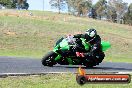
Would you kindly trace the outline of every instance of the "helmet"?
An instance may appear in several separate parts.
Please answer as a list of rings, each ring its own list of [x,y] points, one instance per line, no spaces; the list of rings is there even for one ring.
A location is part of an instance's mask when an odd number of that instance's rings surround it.
[[[85,33],[89,35],[91,37],[95,37],[97,35],[97,31],[94,29],[88,29]]]

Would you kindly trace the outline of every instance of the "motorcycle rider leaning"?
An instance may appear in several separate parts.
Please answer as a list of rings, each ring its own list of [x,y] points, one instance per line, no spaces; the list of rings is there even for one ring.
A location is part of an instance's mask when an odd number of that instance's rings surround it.
[[[76,56],[79,57],[85,57],[90,56],[88,57],[92,59],[93,58],[102,59],[103,60],[105,56],[102,50],[101,45],[101,39],[99,35],[98,35],[96,30],[94,29],[89,29],[83,34],[78,34],[74,35],[74,38],[77,38],[77,42],[76,40],[77,46],[75,48],[76,52]],[[90,50],[85,53],[84,51],[83,53],[84,49],[84,44],[83,46],[82,42],[80,38],[84,38],[86,42],[88,42],[91,46]]]

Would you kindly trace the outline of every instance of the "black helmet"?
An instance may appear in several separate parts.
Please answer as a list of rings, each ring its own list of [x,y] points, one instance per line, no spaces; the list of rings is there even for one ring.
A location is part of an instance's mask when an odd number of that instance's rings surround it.
[[[85,33],[89,35],[91,37],[95,37],[97,35],[97,31],[94,29],[88,29]]]

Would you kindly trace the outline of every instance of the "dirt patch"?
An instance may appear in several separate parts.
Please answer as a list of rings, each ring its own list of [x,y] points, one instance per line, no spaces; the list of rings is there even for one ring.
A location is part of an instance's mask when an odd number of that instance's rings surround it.
[[[18,34],[15,32],[9,31],[5,31],[4,34],[10,36],[16,36]]]

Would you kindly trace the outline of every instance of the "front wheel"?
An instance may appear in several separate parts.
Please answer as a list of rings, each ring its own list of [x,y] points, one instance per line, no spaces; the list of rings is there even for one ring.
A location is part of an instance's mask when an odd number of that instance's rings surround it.
[[[50,66],[51,67],[56,64],[55,60],[53,59],[58,55],[52,51],[50,52],[45,56],[41,59],[43,60],[41,61],[44,66]]]

